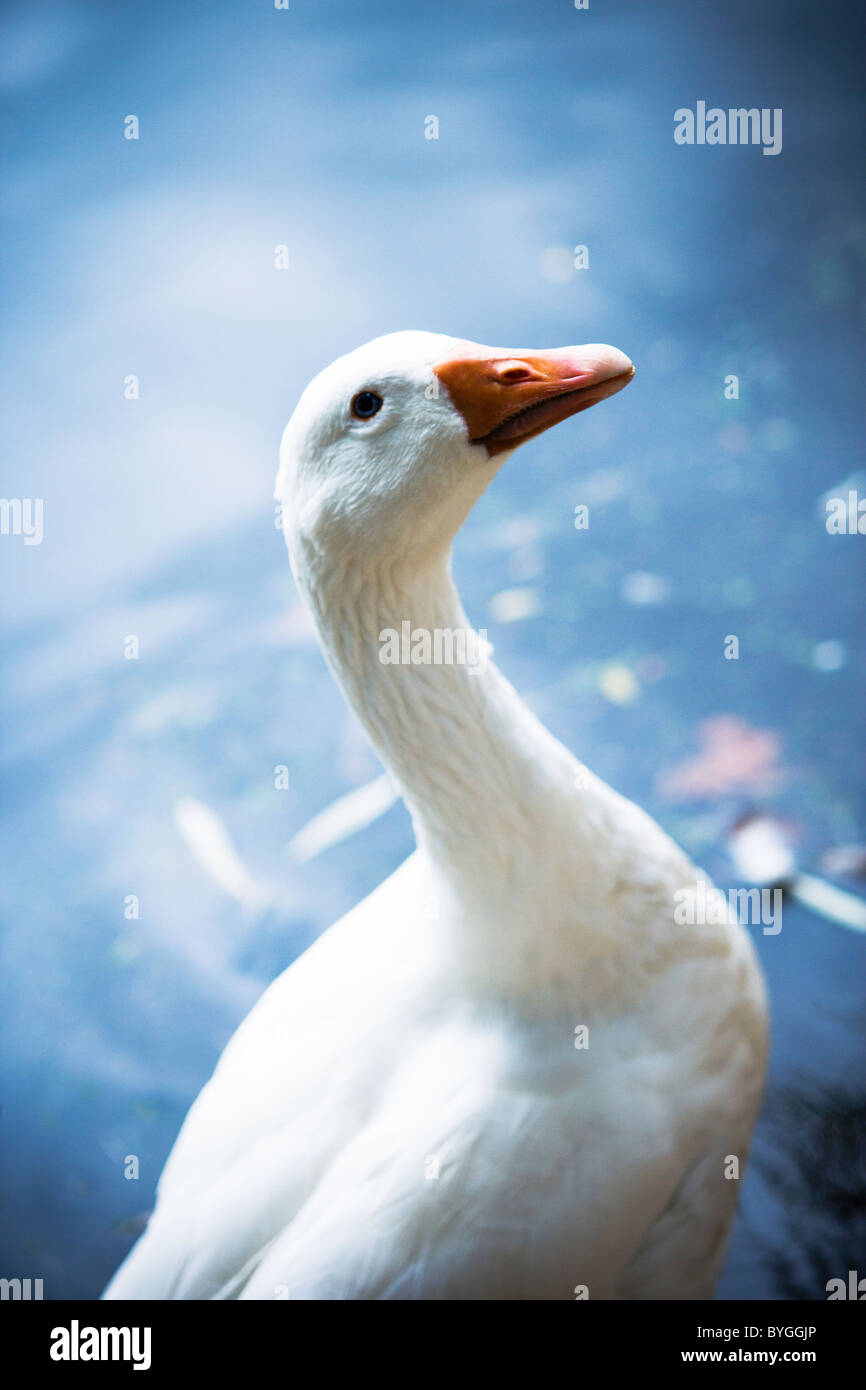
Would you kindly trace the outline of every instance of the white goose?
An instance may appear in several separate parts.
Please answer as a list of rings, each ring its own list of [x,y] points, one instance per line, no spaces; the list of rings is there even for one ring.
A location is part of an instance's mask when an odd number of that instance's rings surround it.
[[[496,350],[438,335],[409,331],[383,337],[334,362],[307,387],[284,434],[277,488],[294,575],[314,615],[329,664],[411,809],[418,851],[273,983],[234,1036],[186,1120],[160,1181],[155,1215],[104,1296],[149,1299],[688,1299],[713,1295],[762,1085],[765,1060],[765,994],[749,940],[737,924],[682,927],[674,921],[675,893],[703,878],[652,820],[586,770],[544,729],[493,665],[471,675],[466,664],[382,664],[382,631],[468,629],[448,568],[452,538],[505,459],[528,438],[620,390],[634,373],[622,352],[600,345],[541,352]]]

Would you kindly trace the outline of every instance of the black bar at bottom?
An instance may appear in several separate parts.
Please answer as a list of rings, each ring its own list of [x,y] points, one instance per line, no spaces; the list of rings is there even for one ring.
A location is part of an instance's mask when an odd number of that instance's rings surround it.
[[[474,1304],[470,1322],[466,1309],[448,1314],[441,1308],[359,1315],[332,1304],[273,1302],[265,1303],[25,1302],[7,1301],[0,1305],[0,1328],[5,1364],[14,1357],[24,1375],[33,1369],[61,1379],[84,1373],[91,1378],[107,1367],[115,1374],[163,1375],[169,1373],[259,1374],[264,1366],[305,1377],[332,1366],[335,1351],[344,1346],[359,1374],[359,1342],[368,1330],[375,1339],[372,1356],[382,1370],[390,1361],[395,1374],[430,1372],[437,1360],[452,1374],[496,1352],[546,1363],[553,1345],[536,1337],[562,1333],[568,1339],[575,1372],[600,1363],[607,1371],[665,1371],[675,1366],[806,1366],[826,1375],[858,1361],[864,1333],[863,1311],[840,1302],[662,1303],[579,1302],[521,1313],[513,1306],[506,1324],[499,1324],[495,1306]],[[462,1332],[459,1342],[449,1342],[450,1327]],[[525,1320],[532,1339],[525,1341],[519,1325]],[[393,1360],[389,1355],[388,1338],[395,1336]]]

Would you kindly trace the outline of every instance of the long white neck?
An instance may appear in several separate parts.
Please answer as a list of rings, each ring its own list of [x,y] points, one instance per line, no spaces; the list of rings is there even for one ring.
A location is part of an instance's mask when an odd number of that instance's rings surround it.
[[[380,634],[409,622],[413,630],[460,629],[467,621],[450,576],[449,555],[425,565],[317,564],[313,572],[300,566],[299,580],[307,595],[329,663],[385,765],[393,772],[408,806],[434,898],[443,906],[431,928],[450,933],[451,959],[459,960],[468,988],[532,1014],[540,1008],[573,1008],[576,978],[600,1008],[604,997],[621,1003],[624,981],[645,982],[657,967],[656,957],[670,948],[670,930],[659,937],[640,917],[637,927],[617,895],[620,872],[617,843],[624,825],[629,846],[621,852],[668,856],[679,852],[641,813],[584,768],[537,720],[492,663],[475,675],[463,664],[382,664]]]
[[[350,564],[311,576],[301,575],[329,663],[382,760],[396,778],[412,816],[419,847],[465,899],[469,886],[518,887],[528,859],[546,853],[537,840],[545,825],[556,823],[557,805],[564,800],[573,801],[574,761],[529,711],[492,663],[384,664],[383,631],[430,633],[471,632],[450,574],[448,554],[427,562],[427,566]]]

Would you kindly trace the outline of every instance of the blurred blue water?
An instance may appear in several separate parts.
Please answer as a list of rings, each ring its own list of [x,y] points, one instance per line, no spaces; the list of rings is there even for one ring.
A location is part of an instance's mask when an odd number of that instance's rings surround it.
[[[639,374],[622,397],[537,441],[508,464],[459,539],[455,568],[469,615],[488,630],[499,662],[551,728],[613,784],[648,807],[724,884],[732,878],[721,844],[725,825],[750,801],[795,823],[805,863],[831,844],[862,842],[862,538],[827,535],[821,499],[861,469],[865,214],[854,172],[860,137],[856,14],[845,4],[615,5],[578,12],[564,3],[295,4],[287,13],[250,5],[8,7],[1,80],[10,116],[3,198],[7,340],[3,372],[4,496],[45,498],[43,545],[0,536],[6,664],[3,680],[3,1085],[2,1272],[45,1278],[46,1297],[95,1296],[129,1244],[184,1111],[255,995],[313,936],[385,876],[412,847],[402,807],[302,869],[289,865],[284,845],[313,813],[378,770],[331,680],[298,607],[270,500],[279,434],[306,379],[335,355],[383,331],[416,326],[509,346],[611,341],[634,357]],[[842,1083],[862,1093],[863,941],[791,907],[780,937],[757,937],[774,1001],[774,1084]],[[778,781],[710,788],[697,798],[665,794],[665,774],[695,754],[703,721],[727,713],[776,738]],[[274,905],[261,920],[246,919],[194,863],[175,826],[174,805],[189,794],[216,808]],[[673,110],[696,102],[784,108],[784,151],[674,146]],[[781,1290],[763,1243],[785,1238],[778,1193],[752,1172],[722,1294],[770,1297]],[[589,246],[590,269],[568,273],[562,248]],[[141,1180],[124,1181],[122,1158],[141,1155]],[[574,531],[574,505],[590,504],[591,529]],[[740,636],[740,661],[720,657],[727,633]],[[122,139],[127,114],[140,116],[140,141]],[[725,374],[740,376],[740,400],[724,400]],[[799,1219],[822,1223],[820,1190]],[[141,659],[123,660],[126,635],[139,636]],[[123,399],[127,374],[141,378],[140,400]],[[290,767],[290,790],[274,789],[275,765]],[[424,140],[426,115],[439,115],[439,141]],[[289,245],[290,270],[272,268],[279,244]],[[126,895],[140,897],[140,919],[124,919]]]

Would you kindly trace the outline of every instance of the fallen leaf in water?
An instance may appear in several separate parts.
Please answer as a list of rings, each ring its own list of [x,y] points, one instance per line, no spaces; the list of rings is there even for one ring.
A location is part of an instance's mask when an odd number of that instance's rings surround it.
[[[700,751],[660,775],[658,783],[660,793],[671,800],[709,798],[734,792],[741,793],[766,794],[778,788],[782,774],[778,764],[781,748],[779,736],[771,730],[756,729],[737,716],[721,715],[703,721],[698,728]]]

